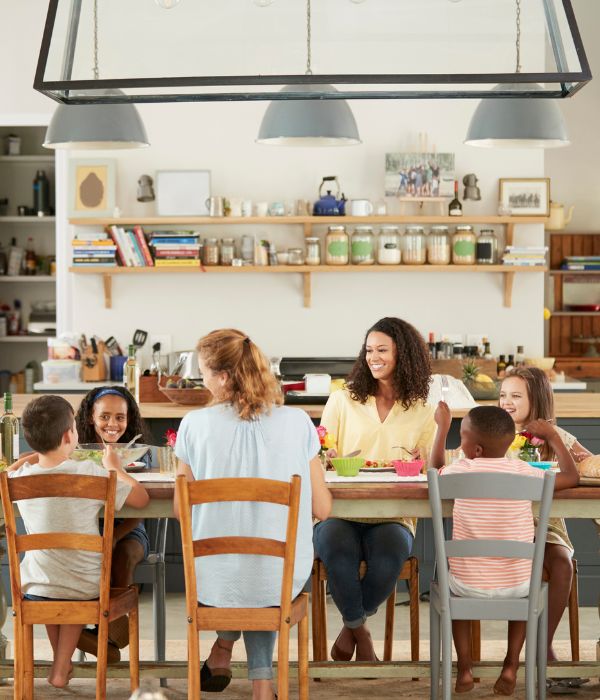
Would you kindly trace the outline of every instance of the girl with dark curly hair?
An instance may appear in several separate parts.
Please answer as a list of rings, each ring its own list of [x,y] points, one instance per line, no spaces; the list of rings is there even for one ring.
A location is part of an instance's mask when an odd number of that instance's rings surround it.
[[[142,433],[142,441],[147,443],[151,441],[150,434],[141,416],[137,403],[129,391],[122,387],[115,386],[96,388],[87,393],[80,405],[75,417],[80,444],[104,442],[108,443],[127,442],[137,435]],[[127,587],[133,583],[135,568],[149,554],[149,540],[142,520],[116,518],[114,527],[111,584],[116,587]],[[114,662],[120,659],[120,649],[128,645],[127,617],[122,617],[110,623],[109,628],[108,661]],[[87,653],[97,655],[98,637],[94,630],[84,629],[78,643],[78,648]]]
[[[427,346],[419,333],[412,325],[398,318],[388,317],[380,320],[368,330],[357,360],[348,378],[346,388],[331,394],[323,412],[321,423],[334,438],[337,453],[343,455],[359,449],[362,458],[379,462],[408,456],[394,447],[402,446],[415,455],[426,459],[435,435],[434,409],[426,403],[431,377],[431,369]],[[330,518],[315,525],[314,542],[316,553],[326,566],[331,594],[342,615],[344,625],[331,650],[332,659],[340,661],[350,661],[356,651],[356,661],[375,661],[376,657],[366,621],[389,596],[395,587],[400,572],[412,548],[416,524],[415,519],[379,520]],[[359,567],[362,560],[367,562],[367,572],[361,581],[359,577]]]

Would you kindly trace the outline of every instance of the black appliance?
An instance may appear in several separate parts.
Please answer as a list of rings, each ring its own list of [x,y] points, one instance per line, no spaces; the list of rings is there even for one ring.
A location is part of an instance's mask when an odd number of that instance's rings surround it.
[[[355,358],[333,357],[283,357],[279,364],[279,368],[282,382],[303,381],[305,374],[329,374],[333,379],[346,378],[350,372],[355,362]],[[292,390],[285,393],[285,405],[326,404],[327,396],[319,395],[311,396],[299,391]]]

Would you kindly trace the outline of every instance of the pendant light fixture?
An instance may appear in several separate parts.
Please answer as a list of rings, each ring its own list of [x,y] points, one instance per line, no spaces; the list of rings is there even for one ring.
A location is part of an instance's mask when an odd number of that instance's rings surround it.
[[[498,84],[492,91],[505,94],[504,98],[490,98],[481,100],[472,117],[464,143],[468,145],[487,148],[550,148],[566,146],[570,143],[563,117],[556,103],[549,99],[532,97],[525,99],[508,98],[509,91],[517,91],[533,93],[543,91],[542,86],[536,83],[521,83],[517,85]],[[516,0],[516,74],[521,72],[520,58],[521,26],[521,0]]]
[[[51,149],[125,149],[149,146],[147,135],[139,113],[135,105],[129,103],[115,104],[103,104],[77,105],[62,104],[57,107],[47,129],[44,146]],[[93,40],[94,44],[93,65],[94,80],[99,80],[98,41],[98,1],[94,0],[93,9]],[[81,4],[79,0],[71,15],[71,29],[77,31]],[[65,64],[66,79],[71,78],[73,54],[71,54]],[[97,91],[106,96],[124,94],[120,90],[113,88]]]
[[[340,146],[355,145],[361,143],[355,119],[346,101],[341,99],[320,99],[287,99],[272,101],[264,114],[256,141],[263,144],[291,146]],[[337,93],[336,87],[329,84],[308,84],[301,85],[285,85],[280,92],[311,93]],[[312,75],[311,58],[311,0],[307,0],[306,6],[307,22],[307,56],[306,75]]]

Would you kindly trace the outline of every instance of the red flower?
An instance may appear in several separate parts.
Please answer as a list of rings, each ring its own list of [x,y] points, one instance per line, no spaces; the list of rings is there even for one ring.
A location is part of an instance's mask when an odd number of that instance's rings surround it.
[[[165,434],[165,438],[167,445],[173,448],[175,447],[177,436],[177,431],[176,431],[172,429],[168,429]]]

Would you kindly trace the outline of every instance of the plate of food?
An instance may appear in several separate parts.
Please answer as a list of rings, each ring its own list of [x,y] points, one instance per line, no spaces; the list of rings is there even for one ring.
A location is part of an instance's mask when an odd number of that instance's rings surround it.
[[[127,468],[128,465],[138,463],[141,458],[148,452],[151,446],[144,444],[137,444],[127,447],[128,443],[110,443],[119,457],[123,468]],[[103,443],[86,443],[79,444],[73,453],[72,458],[78,461],[90,460],[101,466],[105,447]]]
[[[146,471],[148,469],[148,465],[144,462],[140,461],[133,461],[128,464],[124,467],[126,471],[134,473]]]
[[[363,467],[359,470],[361,472],[379,473],[388,472],[392,473],[396,471],[392,461],[380,460],[379,461],[373,460],[366,460]]]

